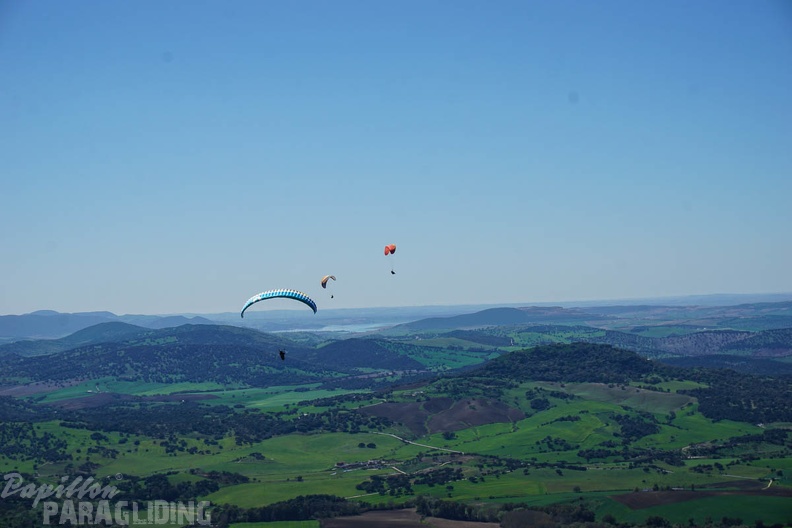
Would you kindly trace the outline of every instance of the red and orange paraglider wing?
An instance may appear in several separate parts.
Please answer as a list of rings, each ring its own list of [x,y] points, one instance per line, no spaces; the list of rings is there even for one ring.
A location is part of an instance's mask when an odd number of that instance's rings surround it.
[[[396,245],[394,244],[389,244],[391,245],[386,245],[384,249],[384,255],[394,254],[396,250]]]

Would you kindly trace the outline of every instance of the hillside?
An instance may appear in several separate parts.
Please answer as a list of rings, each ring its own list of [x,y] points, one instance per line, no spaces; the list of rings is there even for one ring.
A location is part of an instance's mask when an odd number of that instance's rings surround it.
[[[658,360],[669,365],[687,368],[728,369],[743,373],[773,376],[792,376],[792,363],[777,361],[768,358],[720,354],[702,356],[669,357]]]
[[[625,305],[585,307],[581,309],[593,315],[607,315],[613,317],[616,326],[608,326],[612,329],[625,326],[624,323],[649,326],[667,324],[684,325],[696,327],[700,330],[709,329],[725,329],[757,331],[792,327],[792,301],[749,303],[730,305],[697,305],[693,304],[679,305]]]
[[[80,330],[94,326],[102,323],[119,322],[152,329],[180,326],[186,324],[216,324],[206,318],[201,317],[138,315],[127,315],[119,316],[109,312],[62,313],[48,310],[43,310],[21,315],[10,315],[0,316],[0,342],[10,342],[31,339],[55,339],[70,335]]]
[[[784,329],[769,330],[753,334],[745,339],[736,341],[727,345],[721,347],[720,351],[736,353],[740,354],[748,352],[756,355],[772,357],[781,356],[788,356],[792,355],[792,328],[786,328]]]
[[[334,341],[309,352],[304,349],[296,352],[289,352],[292,356],[315,364],[326,365],[340,371],[348,371],[352,369],[417,370],[425,369],[423,364],[408,357],[392,351],[386,347],[378,340],[363,338],[355,338],[339,341]]]
[[[192,325],[156,330],[138,329],[113,323],[110,327],[102,325],[87,329],[59,341],[61,345],[86,339],[102,340],[51,354],[45,357],[29,357],[7,356],[3,376],[10,379],[14,378],[41,381],[59,381],[94,379],[109,377],[130,381],[136,380],[161,383],[194,382],[198,383],[210,381],[227,384],[245,383],[254,386],[282,383],[292,383],[323,378],[321,368],[295,361],[285,364],[277,358],[277,350],[293,344],[288,340],[259,332],[230,326]],[[115,335],[119,340],[103,341]]]
[[[424,319],[396,326],[389,332],[418,332],[432,330],[457,329],[465,329],[488,326],[551,323],[578,323],[596,319],[602,319],[603,315],[597,317],[578,309],[568,309],[557,307],[528,307],[524,308],[492,308],[473,313],[447,317],[436,317]]]
[[[777,360],[766,364],[764,370],[756,371],[750,362],[732,362],[731,368],[742,369],[746,372],[770,372],[773,362],[777,363],[780,371],[785,371],[785,366],[779,362],[784,358],[792,355],[792,329],[768,330],[756,332],[728,330],[693,330],[675,325],[664,327],[636,327],[636,333],[576,325],[502,325],[474,329],[427,332],[421,334],[419,343],[462,350],[479,349],[497,350],[501,353],[539,345],[566,344],[579,342],[603,344],[637,352],[643,356],[656,359],[716,355],[735,355],[745,358],[755,357]],[[662,337],[654,337],[650,334],[669,334]]]
[[[108,312],[104,313],[66,314],[47,311],[41,311],[23,315],[10,315],[0,316],[0,337],[21,339],[38,338],[56,338],[65,336],[94,325],[115,320],[117,316]]]
[[[613,346],[582,343],[565,345],[540,346],[527,350],[509,353],[490,361],[485,365],[466,374],[466,376],[491,378],[496,380],[529,381],[558,381],[579,382],[624,383],[640,379],[663,368],[657,364],[644,358],[633,352],[612,347]]]
[[[55,339],[28,341],[19,341],[0,346],[0,356],[7,354],[15,354],[21,356],[34,356],[51,354],[91,344],[95,344],[125,340],[149,332],[147,328],[116,321],[102,323],[80,330],[63,338]]]
[[[104,323],[58,340],[6,344],[4,383],[11,386],[24,381],[68,383],[78,380],[109,379],[163,384],[212,382],[220,385],[262,387],[338,380],[350,375],[358,380],[360,375],[383,371],[412,372],[425,370],[423,364],[405,355],[394,352],[372,339],[352,339],[332,342],[318,348],[298,343],[282,336],[239,327],[211,325],[187,325],[159,330],[151,330],[118,323]],[[43,348],[50,354],[46,356],[19,357],[16,351],[41,353]],[[287,350],[287,361],[278,358],[278,350]]]
[[[645,337],[623,332],[607,331],[604,337],[592,338],[591,341],[609,344],[626,348],[650,355],[666,354],[677,355],[704,355],[717,353],[725,349],[731,348],[734,344],[757,335],[752,332],[744,332],[729,330],[719,330],[717,331],[703,331],[679,335],[674,335],[666,337]]]
[[[429,348],[411,344],[422,340],[347,339],[314,348],[291,345],[285,363],[268,351],[281,337],[233,327],[188,325],[115,343],[91,345],[44,357],[10,358],[12,366],[28,365],[28,376],[53,377],[98,368],[102,380],[123,375],[148,382],[133,383],[141,391],[134,396],[104,392],[123,383],[103,380],[95,387],[103,393],[87,396],[79,385],[74,389],[82,398],[53,400],[0,398],[0,463],[47,483],[75,474],[116,475],[125,500],[151,500],[160,495],[180,500],[206,499],[236,520],[304,520],[318,513],[302,509],[313,494],[326,493],[336,503],[359,508],[421,504],[435,513],[466,520],[507,519],[516,502],[522,512],[538,504],[562,526],[575,520],[641,522],[668,518],[688,525],[722,513],[732,502],[741,501],[743,517],[774,522],[785,519],[775,510],[792,496],[784,476],[769,468],[787,468],[791,443],[784,423],[792,420],[790,381],[728,372],[671,368],[610,345],[583,343],[546,345],[509,352],[470,370],[402,386],[352,392],[322,390],[317,384],[256,389],[238,387],[295,380],[354,378],[373,386],[366,364],[397,365]],[[322,370],[321,361],[334,361],[338,370]],[[546,328],[548,336],[561,336],[563,328]],[[781,481],[767,491],[770,476]],[[684,512],[664,510],[670,503]],[[478,336],[460,333],[459,340]],[[170,393],[150,391],[170,387]]]
[[[257,387],[292,384],[323,380],[327,376],[321,367],[297,360],[282,362],[275,351],[255,347],[232,344],[191,344],[174,342],[157,344],[107,343],[79,348],[42,357],[18,358],[7,358],[4,377],[43,381],[60,381],[114,378],[119,380],[169,384],[187,382],[197,383],[212,382],[233,386],[241,384]]]

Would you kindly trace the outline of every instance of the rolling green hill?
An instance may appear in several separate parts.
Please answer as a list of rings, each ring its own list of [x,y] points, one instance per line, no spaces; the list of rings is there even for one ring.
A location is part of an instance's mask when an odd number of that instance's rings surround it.
[[[119,333],[120,339],[116,341],[94,343],[51,354],[45,357],[7,357],[3,376],[8,379],[66,382],[72,380],[84,380],[114,378],[119,380],[167,383],[192,382],[196,383],[213,382],[234,385],[242,383],[252,386],[282,385],[324,379],[325,375],[322,368],[296,360],[286,363],[277,359],[277,350],[293,344],[286,339],[246,329],[228,326],[204,325],[184,325],[180,327],[157,330],[136,330],[124,338],[124,331]],[[66,341],[81,341],[83,334],[91,337],[112,335],[115,327],[108,334],[103,327],[82,330],[76,337],[70,336]]]
[[[0,355],[11,354],[22,356],[32,356],[52,354],[87,345],[127,340],[152,331],[142,327],[121,322],[114,321],[99,324],[85,328],[60,339],[24,341],[20,341],[0,346]]]
[[[135,382],[140,399],[107,398],[100,406],[70,406],[48,400],[0,398],[0,466],[50,484],[65,475],[118,476],[127,501],[162,498],[207,499],[230,520],[306,520],[318,510],[301,508],[320,493],[338,496],[321,500],[352,509],[422,504],[433,511],[491,512],[506,519],[503,503],[522,503],[521,508],[540,507],[560,525],[570,522],[566,504],[591,522],[609,515],[617,522],[646,523],[653,516],[678,519],[668,505],[673,503],[698,524],[738,503],[744,519],[786,522],[778,505],[792,496],[787,474],[792,454],[790,379],[670,367],[609,345],[586,343],[556,344],[503,353],[480,366],[411,385],[358,393],[320,390],[316,384],[295,388],[244,389],[261,375],[324,378],[359,377],[366,354],[381,366],[420,356],[431,349],[408,340],[354,339],[332,342],[318,349],[291,347],[287,361],[262,359],[261,349],[286,343],[276,336],[225,327],[182,328],[115,343],[89,346],[40,358],[15,358],[12,366],[26,365],[25,376],[54,376],[66,368],[89,376],[88,368],[120,369],[123,375],[103,371],[102,391]],[[169,399],[144,399],[168,386],[187,389]],[[199,389],[218,396],[211,405],[188,396]],[[338,356],[339,370],[330,371],[315,361]],[[278,406],[252,405],[283,394]],[[479,346],[489,346],[477,335],[457,333],[455,339],[477,338]],[[158,381],[117,381],[120,375]],[[474,353],[469,349],[445,352]]]
[[[703,356],[671,357],[660,359],[664,363],[670,365],[689,368],[700,367],[711,369],[729,369],[745,373],[764,375],[779,375],[792,376],[792,363],[787,363],[767,358],[722,354],[714,354]]]
[[[607,316],[595,316],[577,309],[568,309],[557,307],[528,307],[526,308],[493,308],[473,313],[447,317],[438,317],[425,319],[396,326],[384,333],[389,334],[412,333],[450,329],[464,329],[488,326],[495,326],[525,324],[565,323],[569,324],[608,318]]]

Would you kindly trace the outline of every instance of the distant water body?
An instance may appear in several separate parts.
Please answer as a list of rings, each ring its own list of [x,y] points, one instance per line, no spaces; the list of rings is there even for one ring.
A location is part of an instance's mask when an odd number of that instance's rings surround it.
[[[408,321],[398,322],[378,323],[339,325],[330,325],[319,328],[300,328],[285,330],[274,331],[271,333],[309,332],[328,332],[351,333],[360,333],[373,331],[394,326]]]

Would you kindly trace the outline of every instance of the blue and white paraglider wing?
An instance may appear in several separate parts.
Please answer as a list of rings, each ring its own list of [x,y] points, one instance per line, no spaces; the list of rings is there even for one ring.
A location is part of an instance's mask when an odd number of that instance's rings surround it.
[[[317,307],[315,302],[304,293],[296,290],[288,289],[277,289],[263,292],[252,297],[245,303],[241,312],[241,316],[243,319],[245,310],[252,305],[261,301],[274,298],[287,298],[299,301],[305,304],[313,310],[314,314],[317,312]]]

